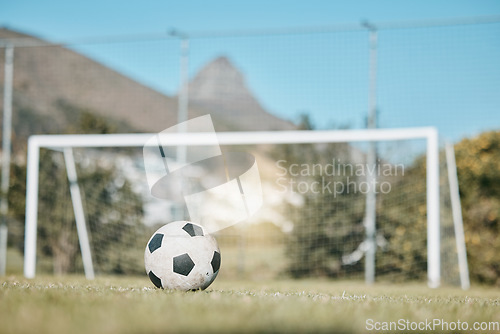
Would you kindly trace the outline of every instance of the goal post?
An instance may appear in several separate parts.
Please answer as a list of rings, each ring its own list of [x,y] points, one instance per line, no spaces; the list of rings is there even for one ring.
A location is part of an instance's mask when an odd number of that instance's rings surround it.
[[[220,145],[236,146],[240,145],[283,144],[303,144],[375,142],[400,140],[422,139],[426,141],[426,175],[427,245],[427,279],[430,287],[438,287],[441,283],[440,242],[440,213],[439,150],[438,133],[436,128],[430,127],[417,128],[350,130],[296,131],[236,132],[217,132],[217,138]],[[64,151],[67,148],[144,147],[155,134],[144,134],[40,135],[31,136],[28,141],[27,178],[24,269],[24,275],[28,278],[35,278],[37,257],[37,231],[39,188],[40,148]],[[202,133],[171,133],[162,138],[164,143],[173,147],[178,146],[205,146],[213,134],[200,132]]]

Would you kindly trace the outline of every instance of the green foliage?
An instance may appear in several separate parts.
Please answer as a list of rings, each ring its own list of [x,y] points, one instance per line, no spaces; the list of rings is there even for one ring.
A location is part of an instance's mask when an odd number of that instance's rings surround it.
[[[345,190],[341,195],[328,190],[317,193],[311,192],[300,193],[297,188],[304,202],[299,206],[290,205],[286,207],[286,213],[294,224],[294,228],[287,241],[287,254],[290,259],[288,272],[291,276],[297,278],[315,276],[344,277],[348,274],[360,273],[362,269],[361,264],[346,266],[342,264],[342,255],[350,253],[362,242],[364,230],[362,226],[362,211],[359,207],[363,205],[363,198],[357,193]],[[331,144],[324,146],[309,144],[301,145],[284,145],[276,154],[279,159],[285,161],[287,168],[292,164],[301,166],[315,164],[324,165],[332,162],[331,158],[348,159],[348,147],[344,144]],[[329,176],[307,173],[309,175],[290,176],[297,184],[303,182],[310,184],[317,182],[321,185],[330,182],[330,186],[336,182],[346,183],[346,176]],[[304,117],[301,128],[308,129],[310,125],[308,119]],[[351,181],[355,181],[355,176],[350,176]]]
[[[337,277],[360,277],[364,270],[364,259],[351,264],[342,264],[342,257],[355,251],[365,238],[365,230],[363,224],[364,217],[365,195],[360,192],[344,192],[340,194],[333,194],[328,191],[315,194],[310,192],[303,194],[304,204],[298,208],[294,207],[287,209],[295,227],[288,241],[288,252],[291,262],[289,272],[295,277],[320,276]],[[394,177],[391,181],[394,190],[386,194],[377,194],[377,237],[384,244],[377,247],[376,271],[379,279],[389,274],[392,280],[409,280],[424,279],[427,265],[425,183],[425,171],[417,162],[415,167],[407,169],[404,176]],[[328,163],[325,157],[347,156],[348,145],[329,145],[327,150],[310,147],[301,149],[309,153],[295,155],[295,159],[303,156],[305,163],[313,162],[323,164]],[[347,183],[347,177],[350,182],[362,181],[349,176],[344,176],[329,177],[327,181]],[[315,158],[310,161],[312,152],[318,152]]]
[[[88,156],[80,159],[78,150],[74,150],[79,184],[84,204],[95,269],[102,273],[143,273],[142,254],[138,254],[136,250],[144,247],[143,243],[148,239],[150,232],[142,223],[142,198],[131,189],[131,184],[116,165],[114,159],[120,155],[107,149],[105,157],[93,162]],[[80,251],[63,153],[42,149],[40,153],[39,209],[37,241],[38,253],[38,262],[41,268],[59,274],[81,271]],[[11,221],[9,225],[9,245],[22,250],[24,241],[24,225],[26,186],[26,165],[14,163],[11,168],[11,179],[9,193],[9,212]],[[114,133],[118,127],[108,120],[89,111],[79,109],[61,102],[58,106],[66,111],[66,116],[73,121],[66,131],[72,133]],[[127,154],[128,150],[122,150],[120,154]]]
[[[14,107],[15,111],[13,114],[13,135],[12,142],[14,143],[13,152],[18,152],[21,150],[25,150],[25,139],[34,134],[50,134],[57,133],[60,125],[57,118],[51,115],[42,115],[29,108],[15,105]]]
[[[143,272],[143,247],[150,235],[150,231],[142,224],[142,201],[139,195],[132,191],[130,182],[112,165],[109,167],[89,166],[85,168],[79,167],[79,183],[85,199],[85,210],[91,236],[91,240],[95,265],[98,270],[103,273],[128,274]]]
[[[10,170],[11,173],[9,186],[8,201],[9,206],[8,215],[8,224],[9,234],[8,243],[10,247],[15,247],[19,249],[22,249],[24,241],[24,234],[25,208],[26,186],[26,167],[12,162]]]
[[[500,285],[500,131],[493,131],[484,133],[472,139],[464,139],[455,146],[457,167],[459,182],[465,233],[469,264],[470,275],[473,280],[483,283]]]
[[[364,217],[365,193],[345,187],[341,193],[324,189],[316,193],[309,191],[300,194],[304,202],[301,206],[288,205],[285,212],[295,227],[287,240],[287,254],[290,260],[288,271],[293,277],[362,277],[364,270],[364,258],[349,262],[343,261],[343,257],[354,253],[365,239]],[[384,275],[392,280],[424,280],[427,270],[427,256],[425,160],[420,158],[410,166],[406,166],[404,175],[381,176],[378,182],[387,181],[392,185],[392,190],[384,194],[378,190],[376,218],[378,247],[377,245],[376,272],[377,279],[384,279]],[[366,163],[359,155],[352,156],[352,147],[348,144],[339,144],[317,145],[284,145],[275,155],[289,164],[308,165],[317,164],[323,166],[332,163],[332,158],[341,165],[348,164]],[[303,181],[310,183],[338,182],[344,185],[351,183],[359,184],[364,181],[364,177],[344,173],[333,176],[317,175],[291,176],[297,183]],[[301,128],[310,129],[311,125],[307,117],[302,117]]]
[[[115,119],[99,114],[92,110],[75,105],[65,100],[60,99],[54,104],[59,113],[64,125],[62,132],[74,134],[106,134],[123,132],[124,133],[135,132],[134,128],[124,121]]]
[[[425,159],[419,159],[406,168],[404,176],[393,177],[391,181],[393,190],[386,194],[377,194],[377,214],[376,218],[378,234],[388,243],[383,247],[379,247],[377,251],[379,255],[376,260],[377,276],[390,275],[391,281],[425,280],[427,272],[427,226],[426,203]]]
[[[37,236],[38,258],[43,264],[48,256],[52,261],[53,271],[57,274],[67,273],[75,270],[75,262],[78,251],[78,242],[72,209],[69,191],[69,186],[65,172],[65,167],[61,152],[55,156],[52,151],[42,150],[40,156],[40,160],[39,205],[38,227]]]
[[[109,160],[108,165],[98,162],[90,163],[84,160],[77,164],[78,182],[84,203],[85,216],[89,233],[94,264],[97,271],[103,273],[129,274],[142,272],[142,254],[137,254],[136,249],[143,249],[143,244],[148,237],[149,232],[142,223],[142,202],[140,196],[132,191],[130,183]],[[47,257],[53,264],[54,272],[59,274],[77,271],[81,269],[78,238],[76,232],[72,203],[69,194],[69,186],[66,174],[65,164],[61,153],[43,150],[41,156],[41,163],[40,188],[39,217],[38,223],[39,233],[38,244],[42,261]],[[74,152],[77,157],[79,152]]]
[[[479,283],[500,285],[500,131],[485,132],[475,138],[462,140],[455,148],[470,274],[471,280]],[[344,194],[334,197],[327,193],[314,194],[308,193],[303,196],[304,205],[300,207],[291,207],[286,210],[296,226],[287,243],[291,264],[288,271],[295,277],[320,276],[340,277],[363,270],[359,263],[351,268],[341,265],[341,256],[354,250],[364,239],[363,217],[356,214],[357,210],[363,212],[363,197]],[[393,191],[386,194],[377,194],[377,235],[387,243],[377,249],[376,269],[378,278],[383,279],[384,275],[391,275],[391,280],[424,280],[427,270],[427,235],[425,166],[426,162],[424,158],[419,158],[406,168],[404,176],[390,179]],[[333,151],[329,153],[311,145],[287,147],[280,153],[294,163],[324,163],[324,156],[339,156],[338,148],[330,147]],[[442,192],[447,191],[446,173],[442,174]],[[442,245],[449,252],[455,249],[455,244],[446,244],[444,240]],[[456,262],[456,254],[442,254],[451,258]],[[442,223],[451,218],[442,213]]]

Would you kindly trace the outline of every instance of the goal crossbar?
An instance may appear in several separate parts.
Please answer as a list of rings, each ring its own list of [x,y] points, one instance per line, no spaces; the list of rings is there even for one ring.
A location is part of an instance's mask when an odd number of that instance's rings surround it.
[[[440,284],[440,238],[439,195],[439,149],[437,128],[432,127],[413,128],[350,130],[291,131],[217,132],[217,139],[220,145],[296,144],[309,143],[362,142],[418,139],[426,140],[427,171],[426,178],[427,224],[427,273],[429,286],[437,288]],[[99,134],[77,135],[35,135],[30,137],[28,141],[26,210],[25,233],[24,275],[28,278],[34,278],[36,271],[36,254],[38,206],[39,166],[39,156],[41,148],[60,150],[69,147],[142,147],[147,145],[149,139],[159,134],[151,133],[138,133],[136,134]],[[212,133],[195,132],[197,133],[174,133],[162,134],[162,144],[173,146],[183,146],[204,145],[211,143]]]

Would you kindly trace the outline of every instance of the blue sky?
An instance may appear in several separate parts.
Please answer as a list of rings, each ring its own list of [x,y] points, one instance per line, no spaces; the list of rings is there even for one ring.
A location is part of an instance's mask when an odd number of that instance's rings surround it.
[[[363,19],[369,19],[373,21],[395,21],[451,18],[500,14],[500,3],[496,0],[422,0],[418,1],[388,0],[319,1],[315,0],[302,1],[264,0],[243,1],[225,0],[204,1],[198,0],[171,1],[167,0],[125,1],[108,0],[70,1],[57,0],[45,1],[19,0],[12,1],[3,0],[0,4],[0,22],[6,25],[36,33],[48,38],[60,40],[81,37],[148,32],[160,32],[172,26],[185,31],[254,29],[327,25],[358,22]]]
[[[114,1],[54,1],[0,0],[0,24],[54,41],[69,41],[82,38],[149,33],[163,33],[173,28],[187,32],[232,31],[331,26],[358,23],[366,19],[376,23],[447,19],[500,15],[500,1],[473,0],[369,1],[260,1],[148,1],[136,2]],[[380,125],[384,127],[419,126],[436,125],[444,138],[455,140],[486,130],[500,127],[500,23],[491,26],[442,28],[436,33],[432,31],[387,30],[379,33],[378,105],[380,112]],[[358,32],[337,34],[332,47],[321,49],[326,37],[306,35],[281,38],[212,40],[195,40],[191,44],[190,74],[194,75],[203,65],[218,55],[227,55],[245,74],[249,86],[266,108],[281,117],[295,120],[299,112],[309,112],[318,128],[344,124],[353,127],[362,127],[368,107],[368,53],[367,32]],[[157,53],[158,48],[152,43],[141,54],[128,50],[126,45],[77,46],[76,49],[159,90],[173,95],[178,87],[178,50],[168,55]],[[298,44],[300,50],[324,50],[312,57],[308,52],[296,52]],[[159,62],[169,62],[170,68],[158,72]],[[251,50],[273,44],[265,54]],[[294,55],[283,57],[289,51]],[[295,73],[288,74],[292,66]],[[328,64],[326,71],[322,64]]]

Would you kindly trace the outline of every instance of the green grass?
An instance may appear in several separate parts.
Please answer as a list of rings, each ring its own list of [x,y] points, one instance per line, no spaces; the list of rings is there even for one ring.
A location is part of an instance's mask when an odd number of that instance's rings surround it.
[[[307,332],[367,332],[365,328],[367,319],[378,321],[397,321],[402,318],[415,322],[436,319],[442,319],[449,322],[500,321],[500,291],[494,289],[476,288],[466,291],[452,288],[430,289],[422,285],[380,285],[366,286],[359,282],[341,282],[321,280],[243,281],[219,279],[205,291],[189,292],[169,291],[153,288],[147,277],[128,278],[122,277],[103,277],[90,281],[74,276],[62,277],[44,276],[29,281],[16,275],[1,279],[0,288],[0,333],[184,333],[215,332],[219,333],[266,332],[300,333]]]

